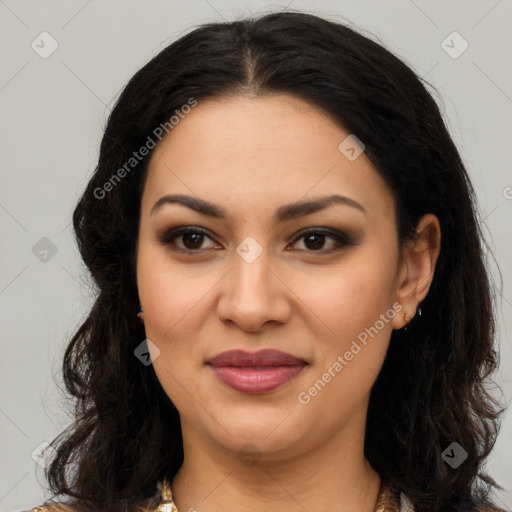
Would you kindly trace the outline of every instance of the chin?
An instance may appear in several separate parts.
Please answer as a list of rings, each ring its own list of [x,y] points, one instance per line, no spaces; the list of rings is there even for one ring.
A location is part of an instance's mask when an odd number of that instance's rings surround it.
[[[227,449],[236,452],[248,452],[255,451],[261,455],[266,453],[272,457],[280,452],[285,453],[293,449],[306,433],[300,431],[301,423],[297,424],[288,417],[290,411],[286,411],[279,414],[270,414],[264,419],[258,414],[244,415],[242,420],[239,416],[232,419],[226,416],[226,421],[223,425],[227,429],[219,428],[212,434],[217,440],[222,445]]]

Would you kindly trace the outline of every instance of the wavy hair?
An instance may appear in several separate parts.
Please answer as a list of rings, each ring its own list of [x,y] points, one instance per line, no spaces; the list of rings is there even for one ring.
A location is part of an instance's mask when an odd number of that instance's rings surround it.
[[[367,157],[391,189],[397,206],[396,220],[400,243],[413,239],[418,218],[430,211],[440,219],[442,245],[430,291],[407,330],[393,331],[385,362],[371,392],[365,438],[365,456],[378,473],[407,496],[418,512],[471,510],[486,499],[495,482],[479,473],[495,442],[499,427],[500,404],[485,387],[498,362],[495,341],[494,295],[484,256],[484,238],[479,224],[475,194],[462,161],[427,84],[407,65],[380,44],[347,25],[304,13],[287,11],[234,21],[201,25],[165,48],[131,77],[111,112],[103,134],[98,163],[74,211],[73,224],[79,251],[95,284],[95,303],[66,348],[63,364],[64,383],[74,405],[74,422],[52,442],[57,452],[45,474],[54,495],[66,496],[83,509],[116,511],[151,503],[159,482],[165,477],[172,479],[184,461],[179,413],[163,390],[151,365],[145,367],[133,354],[146,335],[137,317],[136,254],[141,198],[152,150],[114,184],[113,175],[133,158],[133,152],[155,138],[155,129],[168,121],[188,101],[227,96],[290,93],[329,113],[340,125],[364,142]],[[455,440],[468,454],[467,460],[455,470],[445,463],[441,454]]]

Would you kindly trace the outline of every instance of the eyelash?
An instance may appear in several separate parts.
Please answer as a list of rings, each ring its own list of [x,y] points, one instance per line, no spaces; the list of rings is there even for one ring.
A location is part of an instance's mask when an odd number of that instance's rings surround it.
[[[303,251],[314,253],[323,253],[335,251],[347,246],[357,245],[352,238],[343,232],[326,228],[311,228],[300,233],[291,243],[294,244],[301,239],[313,234],[327,237],[332,239],[337,242],[337,246],[330,249],[325,249],[313,250],[303,249]],[[171,241],[185,234],[198,234],[203,235],[214,241],[207,231],[202,228],[188,226],[171,230],[163,235],[159,242],[165,246],[173,245],[172,250],[190,254],[199,253],[202,249],[186,249],[177,246]]]

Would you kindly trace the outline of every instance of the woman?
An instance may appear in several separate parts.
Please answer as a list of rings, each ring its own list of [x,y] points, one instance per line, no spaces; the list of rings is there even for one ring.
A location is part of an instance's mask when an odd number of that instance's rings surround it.
[[[102,141],[98,166],[75,210],[73,220],[81,254],[99,291],[89,316],[72,339],[63,362],[67,389],[76,400],[76,421],[52,443],[57,453],[46,473],[53,492],[68,498],[66,510],[292,511],[457,511],[496,510],[486,497],[494,482],[480,471],[498,433],[499,404],[485,391],[486,380],[495,369],[493,298],[484,261],[472,185],[434,101],[414,72],[387,50],[348,27],[307,14],[286,12],[230,23],[203,25],[166,48],[132,77],[111,113]]]

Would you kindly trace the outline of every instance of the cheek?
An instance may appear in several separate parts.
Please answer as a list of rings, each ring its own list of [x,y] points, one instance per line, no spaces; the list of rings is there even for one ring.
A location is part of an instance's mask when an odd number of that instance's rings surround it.
[[[186,411],[190,407],[191,397],[202,402],[204,398],[202,395],[203,391],[196,378],[202,357],[197,346],[193,342],[199,328],[199,320],[197,316],[204,292],[198,282],[194,283],[186,276],[180,276],[176,268],[169,265],[159,265],[158,259],[153,259],[151,265],[145,266],[143,258],[138,272],[139,286],[139,295],[144,306],[144,324],[146,337],[156,344],[160,352],[158,356],[153,362],[153,369],[166,394],[180,411]]]
[[[359,274],[355,272],[347,278],[338,282],[338,286],[330,283],[324,294],[318,296],[321,317],[331,332],[323,336],[315,336],[316,358],[313,371],[304,382],[296,398],[305,415],[311,418],[323,417],[323,428],[335,431],[356,411],[360,411],[361,406],[368,396],[381,368],[387,352],[392,328],[392,318],[396,314],[389,301],[387,294],[383,292],[381,275],[368,273]],[[325,300],[330,294],[331,300]]]
[[[207,291],[208,285],[213,286],[210,278],[205,278],[202,272],[193,272],[184,265],[173,264],[165,251],[158,247],[142,246],[139,250],[137,270],[137,283],[140,300],[144,307],[144,323],[148,337],[152,336],[161,343],[166,339],[176,338],[175,334],[190,322],[190,314]]]
[[[328,330],[324,329],[325,335],[316,337],[316,345],[317,367],[310,380],[312,384],[320,379],[318,386],[321,390],[324,383],[328,382],[328,391],[322,391],[323,397],[316,402],[345,400],[346,404],[355,403],[367,394],[379,372],[386,355],[392,330],[392,321],[397,312],[393,307],[394,299],[394,256],[393,247],[380,247],[376,244],[368,244],[345,261],[332,272],[329,279],[324,279],[309,295],[308,302]]]
[[[373,250],[367,250],[354,252],[354,257],[349,258],[327,275],[318,274],[316,280],[309,282],[305,301],[318,316],[333,335],[344,340],[351,336],[355,336],[362,330],[374,324],[392,305],[394,298],[394,280],[393,267],[391,257],[387,263],[381,253],[380,259]]]
[[[152,248],[141,248],[138,259],[137,276],[139,295],[144,311],[144,326],[146,337],[158,347],[159,355],[153,361],[153,369],[165,392],[179,409],[187,404],[180,403],[188,396],[200,396],[201,390],[196,388],[196,383],[191,376],[195,370],[187,365],[187,361],[200,362],[200,354],[194,354],[194,344],[189,342],[194,328],[194,305],[201,299],[197,284],[191,283],[189,276],[180,276],[179,271],[175,266],[169,264],[169,260],[163,257],[160,251],[152,250]]]

